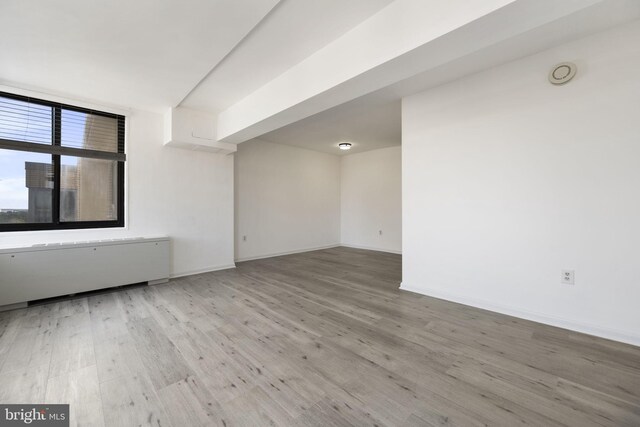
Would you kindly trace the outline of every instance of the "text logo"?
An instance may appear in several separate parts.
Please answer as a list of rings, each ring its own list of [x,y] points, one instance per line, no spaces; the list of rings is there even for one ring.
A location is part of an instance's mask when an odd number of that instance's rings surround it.
[[[69,427],[69,404],[35,404],[14,404],[0,405],[0,427],[30,426],[47,427]]]

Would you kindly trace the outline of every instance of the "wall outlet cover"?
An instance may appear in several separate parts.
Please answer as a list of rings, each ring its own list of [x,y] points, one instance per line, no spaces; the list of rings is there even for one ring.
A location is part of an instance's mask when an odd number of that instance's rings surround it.
[[[562,270],[561,275],[561,283],[565,284],[574,285],[575,283],[575,271],[573,270]]]

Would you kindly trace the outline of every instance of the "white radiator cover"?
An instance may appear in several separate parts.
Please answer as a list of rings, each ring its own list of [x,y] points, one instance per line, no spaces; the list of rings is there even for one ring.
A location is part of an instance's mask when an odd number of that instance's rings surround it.
[[[28,247],[0,249],[0,306],[11,305],[46,298],[130,284],[167,279],[170,273],[170,239],[166,237],[152,238],[116,239],[103,241],[40,245]]]

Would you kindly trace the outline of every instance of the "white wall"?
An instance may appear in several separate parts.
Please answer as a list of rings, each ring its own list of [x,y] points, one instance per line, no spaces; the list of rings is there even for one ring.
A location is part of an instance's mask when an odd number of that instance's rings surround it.
[[[42,243],[63,242],[141,236],[170,236],[173,242],[172,275],[175,276],[233,266],[233,157],[229,156],[164,147],[162,142],[163,136],[163,115],[134,111],[127,118],[128,135],[127,140],[127,229],[114,229],[20,232],[0,233],[0,246],[27,245]]]
[[[555,48],[405,99],[403,105],[403,288],[640,345],[640,190],[640,78],[640,22],[630,25]],[[578,66],[577,78],[566,86],[554,87],[547,82],[549,67],[560,61],[574,61]],[[561,269],[575,269],[575,286],[560,284]]]
[[[341,244],[348,246],[397,253],[401,253],[402,247],[401,232],[402,226],[401,207],[401,147],[397,146],[343,156],[341,164]]]
[[[339,245],[340,240],[340,157],[299,148],[257,140],[253,140],[239,145],[235,165],[236,189],[236,260],[244,260]]]

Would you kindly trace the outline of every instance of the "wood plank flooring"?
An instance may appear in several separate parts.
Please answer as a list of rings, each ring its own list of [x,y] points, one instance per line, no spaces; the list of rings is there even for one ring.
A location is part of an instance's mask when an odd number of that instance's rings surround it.
[[[518,426],[640,426],[640,348],[600,339],[398,290],[401,274],[401,256],[346,248],[332,249],[242,263],[236,269],[181,278],[164,285],[135,288],[0,313],[0,403],[71,403],[72,425],[111,426],[262,426],[266,425],[321,426]]]

